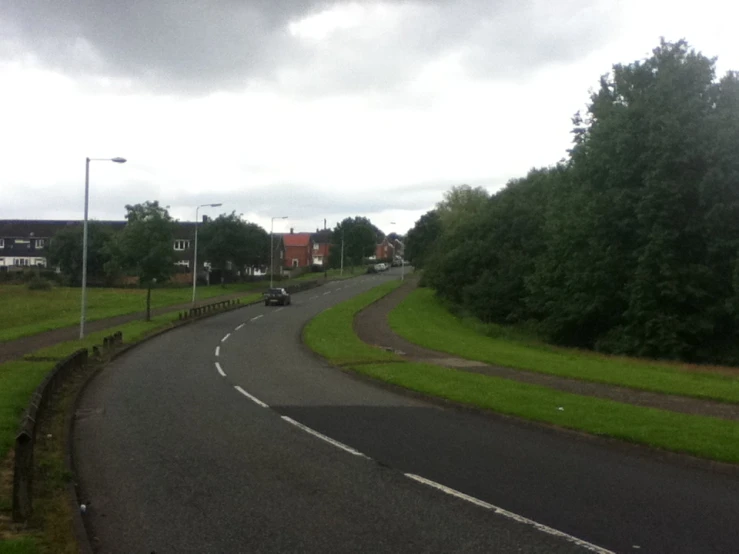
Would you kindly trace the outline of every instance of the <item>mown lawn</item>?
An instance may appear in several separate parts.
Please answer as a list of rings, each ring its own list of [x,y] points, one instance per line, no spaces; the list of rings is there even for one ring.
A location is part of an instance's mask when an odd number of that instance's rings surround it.
[[[4,314],[0,322],[0,342],[6,341],[50,330],[79,324],[81,293],[80,288],[56,287],[49,291],[32,291],[21,285],[0,285],[0,305]],[[126,289],[88,288],[87,319],[91,321],[121,315],[146,311],[146,289]],[[157,308],[187,303],[191,300],[192,290],[186,287],[154,289],[152,293],[152,307]],[[228,285],[224,288],[219,285],[198,287],[198,299],[202,300],[219,296],[241,292],[246,293],[265,288],[266,284],[262,282]]]
[[[380,286],[320,314],[305,327],[303,338],[309,347],[333,363],[377,379],[408,389],[473,407],[575,430],[731,463],[739,463],[739,424],[733,421],[676,413],[563,392],[500,378],[424,364],[403,362],[401,357],[364,344],[353,332],[353,318],[360,310],[395,289],[399,283],[391,282]],[[414,313],[412,329],[427,327],[435,330],[440,321],[431,317],[434,313],[421,310]],[[460,329],[449,327],[454,332],[445,339],[451,343],[464,335]],[[429,303],[429,298],[422,298],[422,306]],[[578,361],[576,354],[572,354],[574,362]]]
[[[714,373],[686,371],[683,366],[646,360],[606,356],[574,350],[555,348],[547,345],[521,342],[507,338],[493,338],[475,331],[448,311],[436,297],[432,289],[416,289],[390,314],[389,323],[395,332],[406,339],[422,346],[464,358],[485,362],[490,364],[551,374],[580,380],[604,383],[657,392],[739,403],[739,379]]]

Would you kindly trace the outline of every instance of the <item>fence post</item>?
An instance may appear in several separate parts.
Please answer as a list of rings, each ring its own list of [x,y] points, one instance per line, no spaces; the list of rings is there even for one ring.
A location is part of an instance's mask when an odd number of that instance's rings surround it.
[[[32,508],[31,494],[32,490],[33,474],[33,455],[34,447],[32,435],[26,430],[22,430],[17,436],[15,442],[14,476],[13,483],[13,500],[12,513],[13,521],[18,522],[26,521],[31,514]]]

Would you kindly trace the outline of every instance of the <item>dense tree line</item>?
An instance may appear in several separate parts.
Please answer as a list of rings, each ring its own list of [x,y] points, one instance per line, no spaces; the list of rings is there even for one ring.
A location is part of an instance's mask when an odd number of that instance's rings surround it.
[[[684,42],[662,42],[649,59],[615,67],[592,94],[586,114],[573,117],[574,144],[567,159],[552,167],[535,170],[488,198],[484,190],[455,186],[438,206],[420,219],[408,237],[408,257],[424,270],[425,280],[445,298],[464,306],[484,321],[533,325],[552,342],[614,353],[696,361],[739,363],[739,84],[736,71],[716,79],[714,61],[693,50]]]

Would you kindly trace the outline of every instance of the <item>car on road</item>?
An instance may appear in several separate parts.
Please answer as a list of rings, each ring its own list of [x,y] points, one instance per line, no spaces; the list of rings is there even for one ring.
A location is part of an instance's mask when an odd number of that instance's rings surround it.
[[[289,293],[283,288],[270,288],[265,294],[265,306],[268,306],[272,304],[276,304],[285,306],[291,304],[291,298]]]

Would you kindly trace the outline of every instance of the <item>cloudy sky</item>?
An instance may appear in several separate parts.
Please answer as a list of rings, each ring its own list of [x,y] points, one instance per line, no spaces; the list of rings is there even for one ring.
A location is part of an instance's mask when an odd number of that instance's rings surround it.
[[[123,219],[125,204],[157,199],[180,220],[193,220],[197,204],[222,202],[224,207],[200,210],[211,215],[235,211],[269,229],[270,217],[288,215],[290,220],[275,222],[275,230],[313,230],[348,216],[365,215],[386,232],[404,232],[452,186],[465,183],[494,191],[532,167],[557,163],[570,145],[571,115],[586,104],[589,90],[614,63],[644,59],[660,40],[685,38],[705,55],[718,56],[718,73],[739,68],[735,23],[739,12],[729,1],[593,0],[455,0],[372,2],[297,0],[0,0],[0,218],[75,219],[82,218],[85,158],[126,157],[126,165],[97,160],[91,164],[90,218]]]

